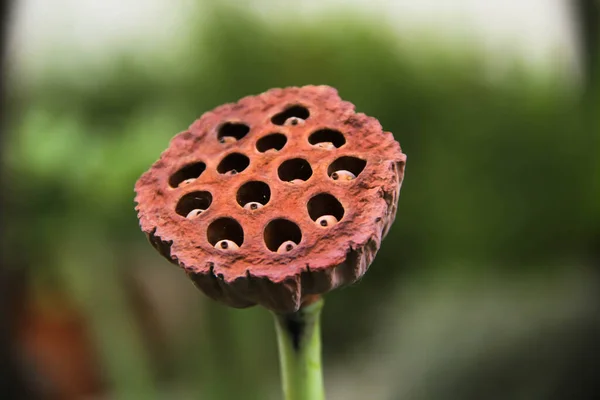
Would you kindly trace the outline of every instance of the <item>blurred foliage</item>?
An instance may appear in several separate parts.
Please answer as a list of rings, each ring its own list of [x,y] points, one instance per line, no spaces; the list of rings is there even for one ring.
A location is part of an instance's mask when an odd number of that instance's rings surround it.
[[[141,253],[152,252],[139,231],[132,201],[134,182],[168,145],[168,140],[206,111],[218,105],[274,87],[322,83],[336,87],[343,98],[355,103],[357,110],[376,117],[398,139],[409,158],[396,223],[365,280],[355,287],[330,294],[325,308],[324,343],[327,363],[347,356],[354,346],[371,337],[380,308],[404,279],[472,266],[480,272],[536,270],[585,262],[594,231],[599,229],[591,172],[593,167],[592,131],[584,122],[577,86],[558,71],[533,71],[518,65],[496,74],[477,49],[445,48],[425,39],[422,43],[403,42],[392,29],[352,14],[320,17],[308,23],[293,22],[291,18],[267,22],[226,2],[199,9],[197,23],[181,52],[166,61],[159,50],[154,59],[139,59],[134,55],[123,55],[102,72],[83,68],[77,76],[49,70],[45,80],[13,90],[12,134],[6,155],[10,198],[10,244],[15,260],[31,268],[36,280],[70,288],[96,332],[97,341],[110,382],[122,393],[147,385],[158,374],[173,385],[212,394],[207,398],[266,398],[277,391],[275,345],[269,316],[261,310],[229,310],[199,298],[198,303],[186,304],[191,315],[202,309],[202,318],[191,318],[188,331],[175,335],[180,342],[167,344],[169,356],[158,360],[170,367],[148,368],[148,349],[136,344],[144,334],[130,315],[134,312],[122,290],[127,288],[119,274],[129,273]],[[153,254],[142,259],[164,264]]]

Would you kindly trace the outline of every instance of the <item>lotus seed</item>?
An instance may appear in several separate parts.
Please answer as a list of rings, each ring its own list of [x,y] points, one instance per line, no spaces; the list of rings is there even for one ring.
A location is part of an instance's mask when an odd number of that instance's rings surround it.
[[[230,136],[223,136],[225,137],[221,137],[219,141],[224,144],[234,143],[238,140],[234,137]]]
[[[317,143],[316,146],[317,147],[328,150],[331,150],[335,148],[334,144],[330,142],[319,142],[321,143]]]
[[[294,249],[297,245],[296,243],[290,240],[283,242],[279,247],[277,251],[278,254],[286,253]]]
[[[249,210],[256,210],[263,207],[263,204],[262,204],[258,202],[247,202],[249,203],[245,204],[243,208]]]
[[[356,177],[352,172],[345,170],[339,170],[332,173],[331,178],[334,180],[343,180],[347,181],[355,179]]]
[[[197,179],[195,178],[190,178],[188,179],[187,179],[181,182],[179,186],[181,186],[188,185],[192,183]]]
[[[289,117],[284,123],[285,126],[290,126],[303,125],[305,122],[305,120],[297,117]]]
[[[197,217],[203,212],[206,211],[203,209],[194,209],[190,211],[186,216],[187,219],[193,219]]]
[[[233,241],[224,239],[217,242],[214,246],[216,249],[227,250],[235,250],[239,249],[239,246],[234,242]]]
[[[335,225],[338,221],[338,220],[335,216],[331,215],[323,215],[316,220],[316,223],[322,227],[327,227]]]

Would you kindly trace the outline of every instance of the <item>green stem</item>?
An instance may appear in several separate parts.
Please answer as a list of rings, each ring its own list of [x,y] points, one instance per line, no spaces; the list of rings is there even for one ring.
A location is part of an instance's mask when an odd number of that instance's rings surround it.
[[[324,400],[325,396],[323,383],[321,359],[320,315],[324,300],[321,299],[305,307],[301,308],[298,312],[290,314],[275,314],[276,327],[280,360],[280,366],[283,390],[286,400]]]

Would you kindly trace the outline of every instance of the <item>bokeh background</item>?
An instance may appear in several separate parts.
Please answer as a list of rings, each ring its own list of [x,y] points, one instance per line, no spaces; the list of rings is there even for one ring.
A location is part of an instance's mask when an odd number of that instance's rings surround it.
[[[426,400],[515,399],[593,399],[600,394],[600,280],[600,211],[599,102],[600,4],[597,0],[381,1],[134,1],[17,0],[2,2],[4,35],[2,133],[2,264],[0,272],[0,397],[10,399],[277,399],[281,397],[273,322],[268,312],[259,308],[232,310],[208,300],[150,247],[138,227],[133,200],[133,184],[167,146],[169,139],[210,108],[276,87],[310,84],[330,84],[361,111],[376,117],[400,142],[408,160],[397,220],[369,272],[359,284],[326,295],[323,330],[326,390],[330,399],[422,399]]]

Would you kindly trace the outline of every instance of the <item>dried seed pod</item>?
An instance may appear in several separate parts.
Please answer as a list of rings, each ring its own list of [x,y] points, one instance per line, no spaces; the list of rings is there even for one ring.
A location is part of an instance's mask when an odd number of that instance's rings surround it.
[[[334,172],[330,175],[333,180],[348,181],[355,179],[357,177],[352,172],[345,170],[339,170]]]
[[[226,104],[206,113],[186,130],[172,139],[168,148],[136,184],[136,207],[141,228],[155,248],[171,262],[182,267],[198,288],[211,298],[234,307],[246,307],[258,304],[279,313],[295,312],[309,298],[355,282],[365,274],[395,218],[406,158],[391,133],[384,131],[376,119],[354,111],[354,105],[339,98],[335,89],[325,86],[307,86],[272,90],[256,96],[248,96],[233,104]],[[204,209],[202,224],[182,223],[181,217],[197,209]],[[174,189],[184,180],[202,175],[202,180],[194,183],[196,191],[188,193]],[[252,202],[270,205],[259,212],[249,212],[241,208]],[[306,145],[310,145],[335,146],[335,152],[314,151]],[[233,136],[238,140],[225,146],[217,140]],[[235,179],[219,179],[223,174],[241,172]],[[320,224],[324,220],[329,225],[339,220],[334,229],[327,229]],[[332,180],[348,179],[347,183],[332,184]],[[288,243],[292,246],[291,253],[285,251]]]
[[[187,219],[193,219],[197,217],[206,210],[202,209],[194,209],[190,211],[186,216]]]
[[[322,142],[315,144],[316,147],[328,150],[331,150],[336,148],[334,144],[330,142]]]
[[[324,215],[320,217],[315,221],[317,225],[324,228],[333,226],[334,225],[338,222],[338,220],[335,216],[331,215]]]
[[[249,210],[253,211],[261,208],[265,206],[264,205],[258,202],[249,202],[245,204],[243,208],[247,210]]]
[[[224,239],[217,242],[214,247],[217,249],[224,250],[238,250],[239,246],[234,242],[233,241]]]
[[[284,126],[289,126],[304,125],[305,121],[304,119],[297,117],[290,117],[284,122]]]
[[[298,246],[297,245],[294,241],[288,240],[281,244],[277,250],[278,255],[279,254],[282,254],[287,253],[291,251]]]

